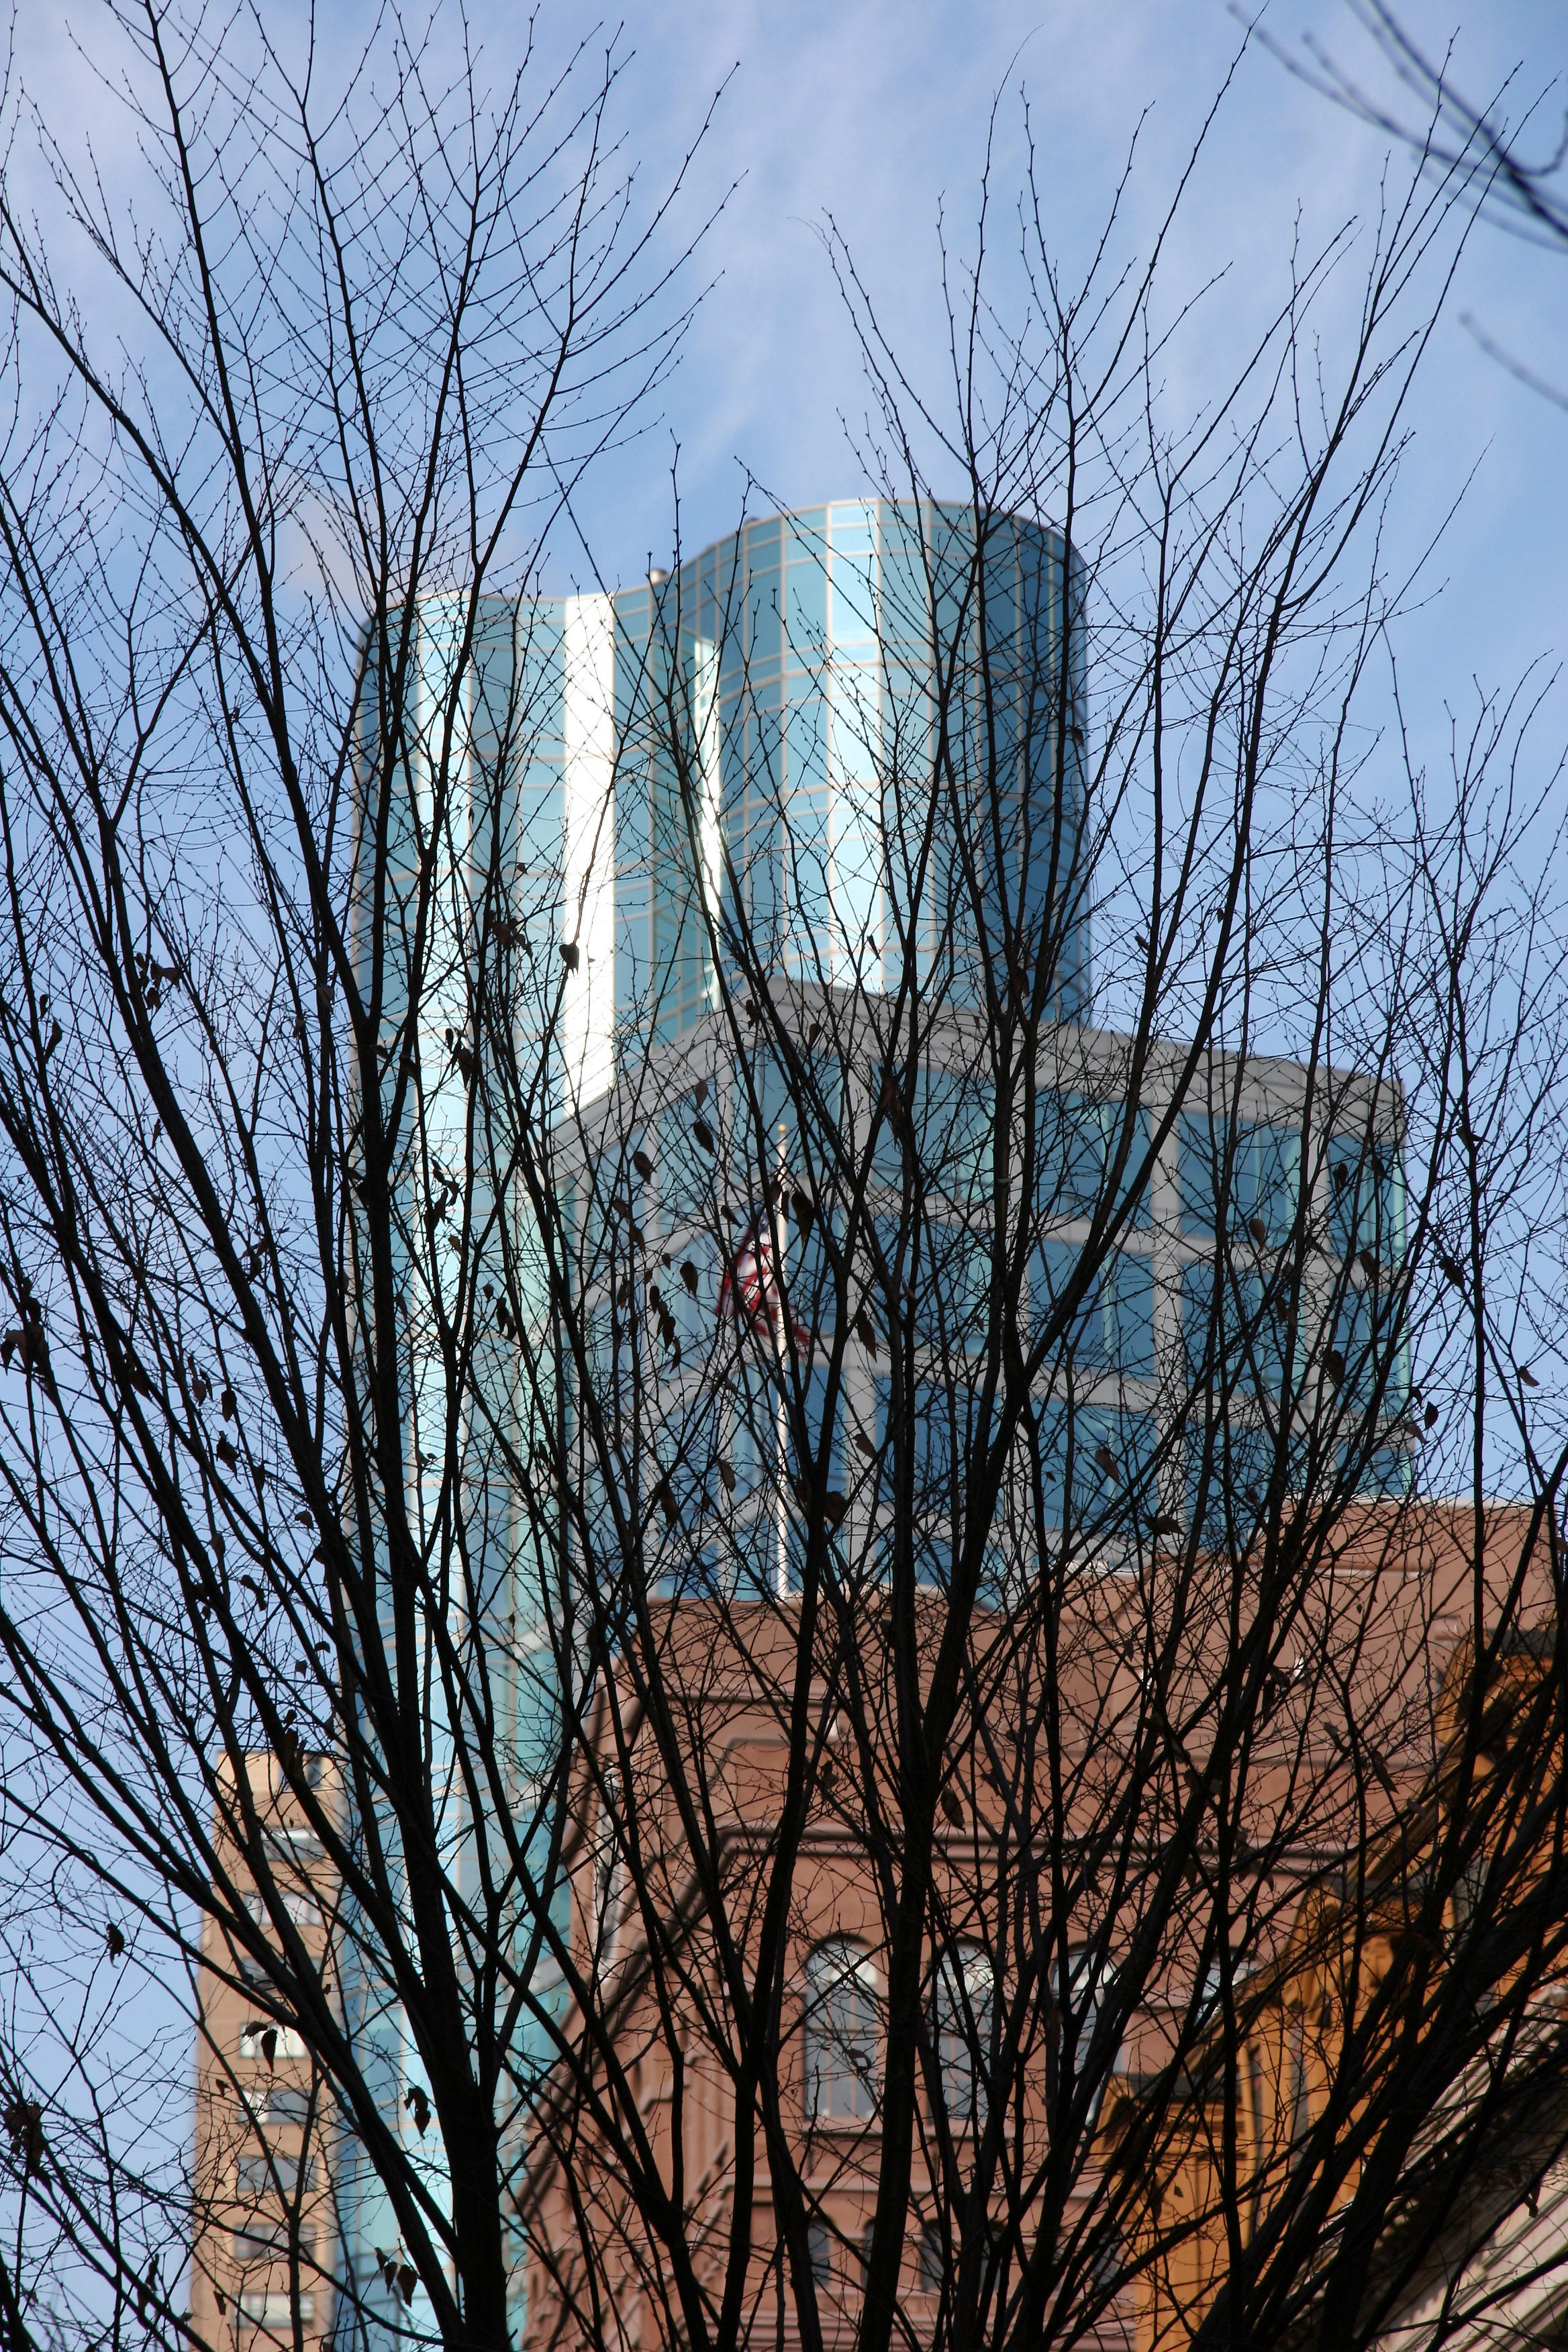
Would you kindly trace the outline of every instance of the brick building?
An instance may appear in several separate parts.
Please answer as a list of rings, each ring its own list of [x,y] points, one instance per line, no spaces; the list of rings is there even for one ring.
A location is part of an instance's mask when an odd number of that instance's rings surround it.
[[[199,1972],[194,2189],[199,2221],[192,2246],[190,2311],[195,2336],[209,2345],[295,2343],[295,2320],[307,2345],[331,2339],[338,2237],[334,2193],[335,2126],[331,2098],[300,2032],[284,2015],[255,1960],[207,1920]],[[213,1829],[220,1869],[247,1893],[244,1906],[259,1937],[296,1936],[318,1966],[326,1959],[337,1909],[336,1884],[285,1777],[264,1752],[248,1759],[248,1801],[220,1803]],[[262,1842],[271,1906],[243,1860],[247,1832]],[[316,1793],[330,1809],[341,1801],[332,1768],[323,1765]]]
[[[736,2083],[726,2062],[727,1963],[713,1916],[722,1907],[743,1947],[773,1856],[787,1764],[795,1653],[786,1619],[761,1605],[707,1606],[689,1600],[665,1621],[666,1703],[679,1725],[679,1787],[663,1763],[632,1681],[600,1696],[580,1780],[579,1833],[570,1861],[573,1966],[583,1991],[563,2029],[576,2054],[545,2084],[521,2208],[530,2244],[528,2352],[648,2352],[679,2336],[679,2284],[667,2247],[632,2198],[607,2116],[609,2070],[624,2070],[662,2180],[684,2214],[702,2297],[717,2302],[730,2250],[728,2218],[740,2122]],[[826,1652],[806,1706],[815,1799],[794,1883],[790,1958],[778,2027],[788,2165],[800,2178],[824,2344],[847,2345],[857,2325],[877,2175],[883,1927],[874,1830],[880,1800],[835,1706]],[[1000,1614],[975,1636],[976,1690],[984,1693],[939,1822],[938,1904],[949,1937],[930,1975],[928,2086],[900,2287],[901,2315],[916,2334],[931,2334],[958,2256],[962,2221],[935,2160],[945,2126],[963,2167],[998,2084],[1019,2178],[1046,2157],[1048,2052],[1040,2038],[1002,2084],[989,2065],[992,2025],[1008,1989],[1009,1946],[997,1923],[1025,1859],[1004,1846],[1028,1811],[1028,1690]],[[1266,1852],[1283,1943],[1311,1885],[1352,1848],[1356,1807],[1367,1800],[1387,1818],[1428,1786],[1445,1738],[1443,1677],[1467,1620],[1473,1559],[1464,1515],[1450,1507],[1368,1506],[1348,1518],[1325,1603],[1340,1658],[1357,1662],[1347,1712],[1377,1747],[1381,1780],[1351,1770],[1327,1724],[1281,1706],[1275,1792],[1282,1794],[1300,1738],[1316,1743],[1315,1839]],[[1128,1631],[1140,1604],[1110,1573],[1087,1585],[1060,1643],[1068,1748],[1083,1758],[1107,1732],[1107,1694],[1131,1673]],[[1106,2125],[1167,2059],[1195,1996],[1178,1953],[1114,2052],[1107,2086]],[[742,2340],[772,2346],[801,2339],[763,2187],[747,2273]],[[1121,2291],[1078,2340],[1109,2346],[1166,2344],[1173,2286]],[[1122,2216],[1093,2252],[1107,2175],[1089,2162],[1064,2227],[1082,2230],[1088,2268],[1137,2242]],[[1520,1565],[1521,1514],[1490,1514],[1480,1564],[1496,1606]],[[1118,1955],[1083,1944],[1068,1952],[1069,1991],[1092,2038],[1097,1974],[1108,1989]],[[683,1802],[710,1807],[722,1862],[718,1886],[703,1888],[683,1822]],[[1214,2245],[1200,2233],[1184,2241],[1176,2266],[1212,2276]],[[1271,1787],[1266,1775],[1258,1787],[1258,1870],[1264,1870]],[[769,2179],[766,2119],[752,2112],[757,2178]],[[990,2216],[999,2264],[1007,2216],[1001,2198]],[[869,1701],[874,1723],[891,1723],[887,1693]],[[1178,2298],[1190,2313],[1196,2289],[1183,2270]],[[896,1769],[885,1753],[870,1779]]]

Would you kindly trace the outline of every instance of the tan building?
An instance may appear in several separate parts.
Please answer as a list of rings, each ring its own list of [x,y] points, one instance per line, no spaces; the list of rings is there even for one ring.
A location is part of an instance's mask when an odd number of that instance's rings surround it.
[[[703,2299],[716,2298],[726,2264],[738,2130],[752,2129],[758,2183],[742,2340],[795,2344],[799,2330],[773,2234],[765,2133],[740,2120],[725,2047],[731,2025],[717,1910],[742,1962],[754,1943],[780,1817],[795,1645],[790,1608],[687,1601],[663,1620],[667,1688],[682,1747],[681,1795],[712,1821],[718,1900],[704,1881],[630,1673],[600,1694],[581,1775],[571,1873],[573,1965],[585,1991],[564,2021],[576,2057],[547,2084],[521,2211],[531,2240],[526,2343],[539,2352],[648,2352],[679,2337],[679,2306],[669,2259],[631,2196],[610,2064],[623,2075],[664,2191],[680,2202]],[[870,1824],[891,1792],[881,1764],[870,1787],[834,1702],[826,1654],[810,1697],[816,1792],[794,1879],[784,1997],[778,2027],[785,2130],[804,2192],[824,2342],[847,2345],[858,2321],[879,2158],[883,1916]],[[1362,1804],[1388,1816],[1427,1780],[1443,1738],[1439,1680],[1468,1621],[1473,1569],[1468,1515],[1452,1507],[1363,1507],[1351,1516],[1321,1596],[1320,1622],[1301,1629],[1353,1664],[1348,1713],[1378,1745],[1375,1777],[1347,1766],[1321,1696],[1297,1709],[1288,1690],[1270,1730],[1279,1761],[1258,1776],[1256,1851],[1279,1885],[1276,1915],[1287,1924],[1299,1906],[1289,1894],[1343,1859]],[[1011,1869],[1005,1842],[1028,1794],[1016,1709],[1032,1705],[1001,1617],[983,1622],[975,1644],[977,1688],[986,1687],[989,1643],[999,1669],[939,1819],[938,1889],[948,1940],[931,1974],[932,2045],[959,2158],[980,2118],[971,2053],[1000,1992],[993,1921]],[[1084,1827],[1092,1822],[1099,1755],[1111,1772],[1119,1706],[1133,1707],[1142,1597],[1128,1578],[1089,1578],[1060,1642],[1060,1696]],[[919,2133],[900,2303],[910,2327],[935,2332],[951,2223],[934,2170],[941,2132],[932,2108]],[[1130,2031],[1116,2068],[1124,2079],[1158,2065],[1193,1995],[1178,1953]],[[1045,2034],[1019,2069],[1008,2126],[1024,2173],[1047,2152]],[[1480,1567],[1496,1607],[1520,1561],[1521,1515],[1490,1513]],[[1145,2305],[1124,2290],[1100,2314],[1098,2340],[1106,2347],[1159,2337]],[[861,1653],[874,1723],[891,1727],[869,1637]],[[1083,1971],[1116,1959],[1083,1946],[1069,1960],[1079,2008]],[[1268,1848],[1269,1810],[1313,1832]],[[1290,1796],[1304,1754],[1311,1769],[1311,1806]],[[1092,2165],[1079,2182],[1080,2204],[1100,2187]]]
[[[332,2191],[333,2122],[331,2095],[298,2030],[287,2021],[252,1957],[207,1920],[199,1974],[195,2179],[199,2222],[192,2248],[190,2309],[194,2336],[207,2344],[294,2345],[297,2326],[307,2347],[331,2338],[336,2239]],[[276,1941],[280,1914],[319,1963],[324,1957],[334,1908],[334,1883],[287,1778],[266,1753],[249,1759],[249,1796],[271,1878],[272,1910],[246,1866],[235,1825],[244,1808],[220,1804],[214,1829],[217,1854],[260,1935]],[[335,1790],[330,1765],[317,1792],[330,1807]]]

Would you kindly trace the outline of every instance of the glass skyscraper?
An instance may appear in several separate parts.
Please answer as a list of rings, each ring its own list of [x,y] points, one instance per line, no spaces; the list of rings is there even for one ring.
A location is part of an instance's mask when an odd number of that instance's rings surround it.
[[[960,505],[858,499],[754,520],[673,570],[619,592],[483,602],[474,622],[456,594],[394,617],[412,646],[397,710],[367,685],[360,751],[397,777],[384,856],[362,838],[353,912],[362,954],[385,950],[384,1034],[416,1000],[424,1161],[409,1166],[400,1209],[409,1235],[437,1234],[449,1196],[507,1154],[505,1135],[475,1139],[471,1057],[504,1016],[516,1088],[504,1115],[553,1139],[584,1293],[612,1368],[627,1332],[617,1302],[629,1263],[618,1235],[638,1233],[645,1318],[667,1318],[673,1343],[658,1391],[670,1419],[722,1298],[725,1192],[750,1216],[799,1181],[808,1123],[763,1053],[736,1052],[719,1015],[726,964],[776,975],[782,991],[875,1003],[911,980],[930,989],[949,1028],[925,1034],[910,1111],[931,1195],[921,1204],[918,1475],[932,1494],[953,1486],[968,1391],[952,1375],[983,1322],[993,1110],[953,1044],[988,981],[981,959],[1000,937],[1039,943],[1051,966],[1028,973],[1057,1027],[1043,1083],[1050,1108],[1029,1286],[1039,1315],[1063,1294],[1088,1238],[1126,1095],[1124,1043],[1089,1029],[1083,584],[1057,531]],[[1144,1181],[1060,1368],[1074,1438],[1047,1458],[1046,1520],[1089,1525],[1111,1480],[1167,1513],[1199,1507],[1182,1466],[1152,1469],[1157,1446],[1228,1343],[1214,1307],[1263,1275],[1224,1280],[1226,1222],[1282,1240],[1304,1175],[1291,1156],[1300,1091],[1279,1065],[1202,1126],[1186,1118]],[[468,1414],[464,1483],[482,1616],[495,1620],[519,1668],[506,1718],[521,1809],[552,1738],[550,1657],[525,1513],[500,1455],[528,1459],[527,1416],[569,1410],[568,1384],[516,1394],[516,1353],[500,1346],[478,1366],[485,1414]],[[424,1531],[441,1495],[449,1408],[441,1332],[465,1261],[409,1248],[405,1468],[411,1515]],[[764,1591],[791,1590],[784,1403],[736,1390],[714,1434]],[[396,2234],[382,2190],[351,2147],[338,2185],[345,2261],[361,2294],[410,2329],[375,2254]],[[415,2063],[395,2003],[363,1954],[342,1992],[385,2080],[397,2129],[415,2130],[397,2095]],[[847,1065],[820,1072],[816,1122],[871,1133],[885,1072]],[[473,1227],[525,1275],[540,1257],[527,1203],[476,1186]],[[869,1354],[840,1391],[869,1455],[881,1452],[890,1391]],[[877,1142],[869,1194],[893,1264],[904,1162],[889,1127]],[[690,1516],[718,1486],[699,1471],[666,1591],[721,1572]],[[1226,1444],[1266,1452],[1269,1364],[1258,1359],[1258,1406],[1226,1407]],[[1180,1056],[1154,1055],[1133,1116],[1146,1144]],[[1374,1274],[1354,1272],[1344,1243],[1344,1328],[1375,1312]],[[458,1874],[487,1826],[466,1817],[455,1771],[450,1838]],[[792,1278],[821,1244],[796,1209],[788,1244]],[[508,981],[500,996],[476,1002],[477,970]],[[863,1511],[847,1463],[846,1532]],[[668,1468],[672,1522],[687,1497]]]
[[[395,1034],[416,999],[421,1145],[405,1175],[400,1216],[410,1237],[437,1229],[447,1197],[479,1171],[465,1060],[492,1010],[475,1003],[474,970],[505,968],[518,1092],[510,1115],[565,1133],[610,1094],[621,1071],[694,1034],[718,1003],[718,969],[747,930],[752,959],[787,982],[878,994],[910,962],[953,1005],[979,997],[978,941],[1006,908],[1026,933],[1055,905],[1062,947],[1049,1002],[1058,1020],[1077,1018],[1087,987],[1087,925],[1076,915],[1084,681],[1081,590],[1056,531],[1016,518],[942,504],[859,499],[755,520],[677,568],[619,592],[517,599],[432,596],[388,620],[408,641],[396,699],[372,643],[359,730],[360,807],[388,812],[384,841],[361,825],[353,908],[363,971],[381,947],[383,1034]],[[439,1504],[449,1402],[440,1327],[455,1309],[458,1266],[410,1244],[399,1273],[408,1301],[404,1444],[408,1506],[422,1539]],[[464,1475],[484,1616],[508,1622],[510,1647],[525,1661],[540,1599],[516,1564],[528,1547],[508,1482],[479,1442]],[[408,2327],[376,2252],[396,2237],[384,2193],[356,2149],[346,2145],[335,2184],[346,2263],[361,2297]],[[343,1996],[400,2130],[412,2129],[396,2089],[416,2067],[398,2009],[367,1950],[343,1970]],[[508,1728],[521,1801],[552,1737],[548,1644],[541,1632],[538,1675],[519,1670]],[[498,1353],[485,1418],[517,1445],[525,1414]],[[458,1875],[486,1826],[466,1819],[456,1772],[448,1832]],[[514,1202],[506,1211],[515,1265],[531,1264],[530,1218]],[[477,1184],[475,1226],[493,1206]],[[982,871],[958,850],[984,843]]]

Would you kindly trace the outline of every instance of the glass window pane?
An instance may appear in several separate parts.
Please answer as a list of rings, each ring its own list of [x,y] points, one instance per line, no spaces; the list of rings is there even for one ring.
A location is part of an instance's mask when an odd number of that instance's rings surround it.
[[[1040,1097],[1038,1118],[1039,1210],[1043,1216],[1088,1219],[1096,1212],[1126,1125],[1126,1107],[1122,1102],[1092,1100],[1076,1093],[1049,1093]],[[1135,1230],[1147,1228],[1150,1213],[1147,1181],[1142,1181],[1149,1146],[1149,1115],[1142,1108],[1134,1113],[1123,1170],[1121,1198],[1139,1187],[1130,1220]]]
[[[1264,1424],[1243,1425],[1232,1421],[1221,1421],[1211,1430],[1190,1427],[1186,1443],[1187,1511],[1189,1519],[1199,1518],[1199,1542],[1214,1549],[1239,1551],[1248,1547],[1258,1529],[1274,1471],[1277,1443],[1275,1433]]]
[[[786,640],[790,656],[795,664],[818,667],[826,657],[827,640],[827,560],[825,547],[792,541],[787,573]]]
[[[1300,1181],[1300,1138],[1295,1128],[1261,1123],[1239,1127],[1235,1157],[1233,1223],[1245,1226],[1252,1239],[1261,1246],[1279,1247],[1287,1240],[1295,1218]]]
[[[1184,1233],[1209,1234],[1215,1229],[1216,1202],[1220,1182],[1219,1163],[1223,1155],[1223,1127],[1211,1123],[1207,1118],[1184,1113],[1178,1122],[1178,1178],[1181,1227]]]
[[[1405,1190],[1401,1155],[1354,1137],[1331,1138],[1328,1150],[1332,1245],[1336,1255],[1348,1258],[1368,1250],[1384,1265],[1399,1264],[1405,1250]]]
[[[1153,1295],[1153,1268],[1152,1257],[1141,1252],[1122,1251],[1114,1255],[1112,1298],[1113,1328],[1110,1335],[1110,1359],[1123,1378],[1152,1379],[1155,1373]]]
[[[832,636],[835,648],[869,651],[876,644],[876,557],[868,533],[863,549],[846,545],[847,535],[836,532],[831,573],[832,597]]]
[[[817,1947],[807,1958],[805,1969],[805,2063],[806,2113],[818,2120],[868,2120],[875,2112],[879,2035],[876,1979],[868,1957],[849,1942],[834,1942]]]
[[[1259,1246],[1279,1247],[1287,1240],[1296,1213],[1300,1182],[1300,1138],[1295,1128],[1262,1123],[1229,1123],[1200,1114],[1184,1114],[1178,1124],[1178,1174],[1181,1222],[1184,1232],[1205,1234],[1215,1231],[1219,1208],[1226,1207],[1226,1226],[1247,1235]]]
[[[1237,1392],[1278,1395],[1282,1389],[1290,1296],[1281,1282],[1253,1271],[1231,1272],[1217,1283],[1215,1262],[1194,1259],[1183,1269],[1183,1331],[1186,1379],[1223,1395]]]
[[[1152,1413],[1108,1406],[1079,1407],[1069,1399],[1056,1407],[1042,1430],[1042,1479],[1048,1521],[1083,1533],[1100,1531],[1112,1539],[1133,1520],[1142,1524],[1152,1513],[1155,1502],[1153,1475],[1158,1429]]]
[[[894,1187],[902,1184],[907,1149],[914,1153],[920,1178],[950,1198],[980,1206],[990,1198],[994,1100],[990,1081],[967,1073],[923,1066],[916,1072],[910,1111],[903,1109],[904,1075],[894,1068],[885,1074],[879,1106],[882,1114],[876,1140],[875,1171],[879,1180]]]
[[[783,626],[780,596],[780,580],[776,561],[759,562],[753,553],[747,594],[748,649],[751,664],[757,666],[776,661],[782,650]]]

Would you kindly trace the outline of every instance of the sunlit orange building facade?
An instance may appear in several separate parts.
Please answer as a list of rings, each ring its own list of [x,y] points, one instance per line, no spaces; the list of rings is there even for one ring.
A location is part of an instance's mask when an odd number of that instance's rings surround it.
[[[1446,1971],[1500,1846],[1525,1815],[1511,1797],[1486,1826],[1433,1931],[1429,1885],[1438,1846],[1467,1817],[1481,1818],[1496,1775],[1544,1792],[1541,1844],[1513,1855],[1490,1904],[1518,1903],[1538,1886],[1561,1832],[1562,1719],[1534,1706],[1554,1675],[1558,1636],[1554,1612],[1503,1634],[1487,1671],[1479,1721],[1468,1717],[1478,1673],[1476,1643],[1468,1635],[1450,1650],[1437,1695],[1437,1764],[1350,1865],[1302,1887],[1282,1949],[1237,1987],[1234,2042],[1216,2024],[1175,2082],[1128,2075],[1114,2083],[1105,2105],[1101,2143],[1106,2163],[1131,2170],[1128,2236],[1136,2352],[1184,2352],[1226,2286],[1234,2242],[1251,2243],[1300,2167],[1310,2177],[1321,2157],[1311,2142],[1334,2098],[1344,2117],[1332,2137],[1351,2149],[1399,2037],[1433,2030]],[[1485,2101],[1497,2081],[1484,2050],[1457,2067],[1448,2088],[1420,2118],[1407,2158],[1409,2190],[1388,2203],[1369,2266],[1364,2320],[1380,2352],[1561,2345],[1568,2330],[1568,1951],[1557,1948],[1536,1975],[1509,2034],[1512,2060],[1529,2084],[1486,2119]],[[1346,2207],[1361,2175],[1358,2150],[1332,2198],[1335,2212]],[[1482,2009],[1508,1994],[1517,1963],[1474,1996]],[[1300,2326],[1312,2343],[1313,2264],[1308,2263]],[[1366,2033],[1369,2013],[1378,2021],[1369,2048],[1350,2060],[1348,2036]],[[1228,2074],[1239,2095],[1227,2103],[1221,2084]],[[1413,1960],[1426,1990],[1407,1986]],[[1227,2105],[1237,2145],[1226,2149]]]

